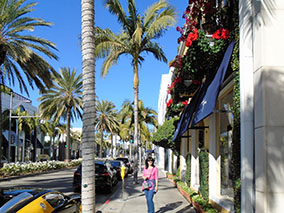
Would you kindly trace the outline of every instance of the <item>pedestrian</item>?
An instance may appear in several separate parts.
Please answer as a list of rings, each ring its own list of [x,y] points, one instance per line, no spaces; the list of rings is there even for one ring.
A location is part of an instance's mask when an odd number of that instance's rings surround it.
[[[147,203],[148,213],[154,213],[155,211],[153,199],[154,195],[158,190],[158,169],[154,164],[154,159],[150,156],[146,159],[145,163],[145,167],[143,171],[142,178],[145,180],[143,181],[147,181],[150,183],[150,187],[148,189],[144,189],[142,185],[142,190],[144,191],[146,198]]]

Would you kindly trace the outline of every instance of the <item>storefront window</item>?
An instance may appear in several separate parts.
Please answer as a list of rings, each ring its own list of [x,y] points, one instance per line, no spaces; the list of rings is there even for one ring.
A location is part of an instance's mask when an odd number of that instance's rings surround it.
[[[233,162],[231,161],[232,155],[232,133],[233,119],[233,115],[231,111],[232,101],[233,95],[232,97],[232,92],[228,93],[225,97],[221,99],[220,104],[219,112],[220,120],[220,127],[219,142],[220,146],[221,164],[221,195],[228,196],[226,197],[233,198],[234,196],[233,190],[232,175],[232,168],[233,168],[231,164]]]

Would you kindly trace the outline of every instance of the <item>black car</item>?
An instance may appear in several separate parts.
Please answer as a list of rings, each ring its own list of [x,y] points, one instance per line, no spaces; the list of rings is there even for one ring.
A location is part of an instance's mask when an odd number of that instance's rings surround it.
[[[125,177],[127,177],[128,172],[128,168],[124,163],[123,161],[117,160],[111,160],[109,161],[113,168],[116,169],[117,174],[116,172],[116,174],[118,179],[120,180],[122,179],[121,176],[121,167],[124,166],[125,166]]]
[[[118,160],[125,162],[124,163],[128,168],[128,174],[129,174],[133,173],[133,169],[131,164],[128,158],[124,157],[120,157],[115,159]]]
[[[111,193],[114,185],[118,182],[116,174],[116,170],[113,168],[111,166],[108,162],[104,161],[95,161],[95,183],[96,189],[106,193]],[[82,170],[82,166],[80,165],[76,170],[74,173],[73,180],[73,188],[74,192],[81,192],[81,182]]]

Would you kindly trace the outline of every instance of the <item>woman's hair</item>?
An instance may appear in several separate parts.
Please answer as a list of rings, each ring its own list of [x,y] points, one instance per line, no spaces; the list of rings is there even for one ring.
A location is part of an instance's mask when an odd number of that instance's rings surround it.
[[[154,158],[153,158],[150,156],[146,158],[148,159],[145,160],[145,166],[147,170],[148,168],[148,162],[151,161],[153,162],[152,165],[154,167],[155,167],[154,163]]]

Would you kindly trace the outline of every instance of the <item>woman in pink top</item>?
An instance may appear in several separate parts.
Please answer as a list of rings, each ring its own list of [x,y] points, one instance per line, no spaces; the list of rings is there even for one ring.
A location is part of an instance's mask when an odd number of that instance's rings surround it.
[[[158,190],[158,169],[154,164],[154,160],[153,158],[149,156],[146,160],[145,165],[145,167],[143,171],[142,177],[144,180],[145,181],[149,181],[151,185],[151,186],[148,190],[144,190],[144,191],[146,198],[148,210],[148,213],[153,213],[155,212],[153,199],[154,193],[156,193]],[[142,189],[143,191],[143,188]]]

